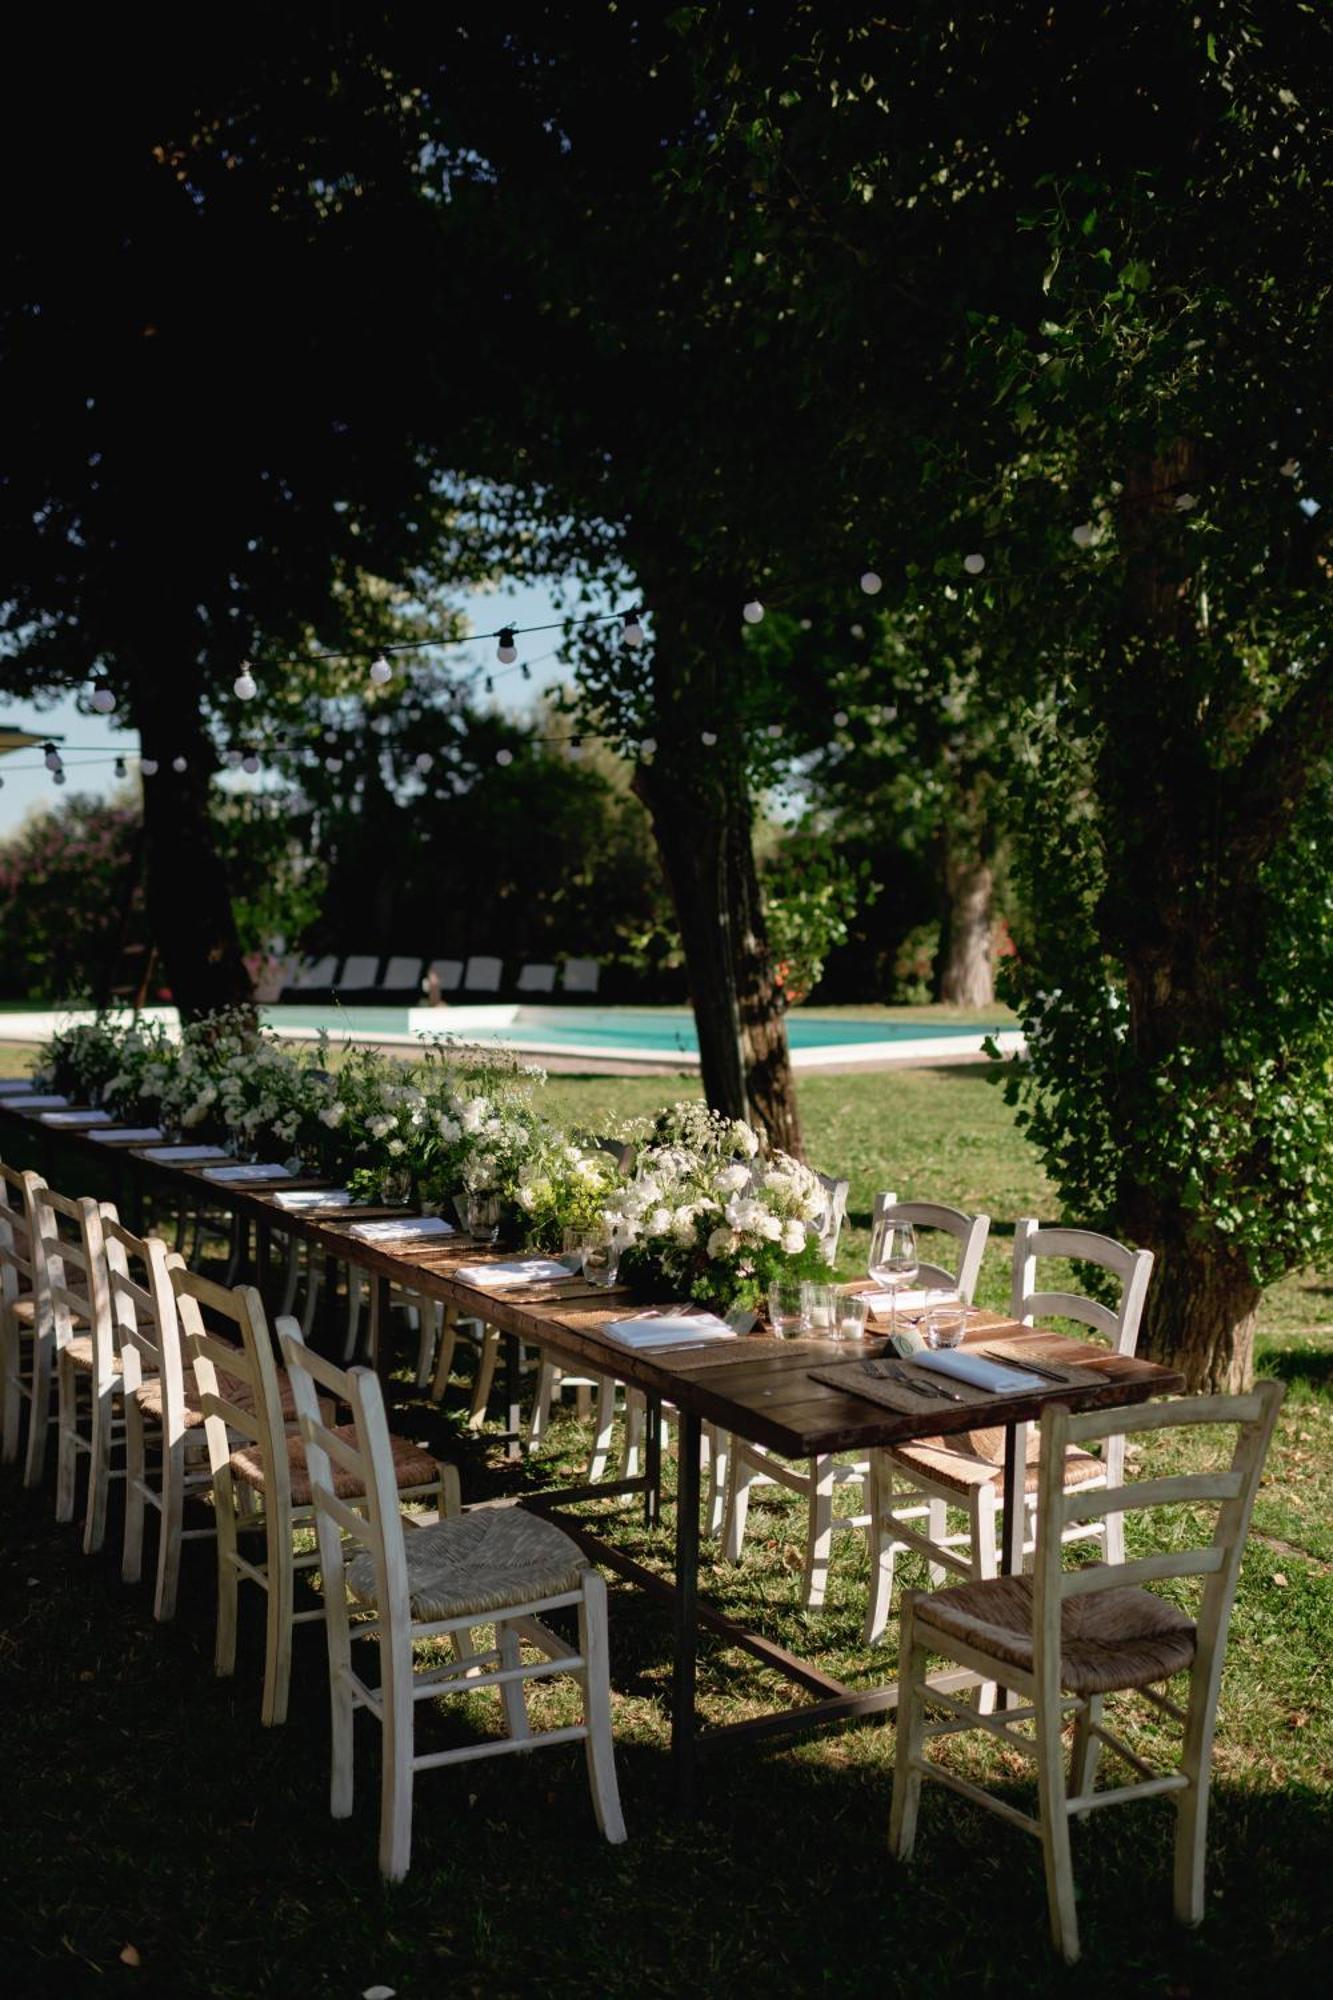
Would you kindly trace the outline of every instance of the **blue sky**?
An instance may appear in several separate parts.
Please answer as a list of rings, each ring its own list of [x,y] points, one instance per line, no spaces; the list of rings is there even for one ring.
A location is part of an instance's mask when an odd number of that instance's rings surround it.
[[[75,790],[106,797],[119,786],[113,763],[117,753],[138,754],[138,733],[117,725],[117,715],[79,714],[71,697],[46,710],[0,696],[0,724],[65,739],[62,751],[68,776],[62,793],[45,769],[40,748],[0,757],[0,837],[11,833],[34,806],[50,806]],[[465,601],[474,628],[488,632],[511,620],[518,627],[540,625],[560,619],[563,604],[557,586],[523,585],[474,595]],[[498,708],[516,711],[528,707],[537,691],[564,677],[560,660],[549,657],[561,637],[554,632],[519,641],[520,656],[533,662],[530,682],[512,670],[497,678],[494,700]],[[263,784],[263,772],[251,778],[239,772],[227,775],[227,786],[253,790]],[[493,647],[489,644],[466,650],[463,657],[493,665]]]

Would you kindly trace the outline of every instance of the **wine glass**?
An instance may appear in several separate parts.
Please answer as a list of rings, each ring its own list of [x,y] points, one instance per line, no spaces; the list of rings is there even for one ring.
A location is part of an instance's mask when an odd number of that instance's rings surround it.
[[[868,1266],[869,1274],[877,1285],[891,1291],[890,1337],[897,1332],[897,1296],[900,1288],[910,1283],[918,1275],[919,1263],[915,1233],[912,1225],[883,1216],[876,1222],[872,1235]]]

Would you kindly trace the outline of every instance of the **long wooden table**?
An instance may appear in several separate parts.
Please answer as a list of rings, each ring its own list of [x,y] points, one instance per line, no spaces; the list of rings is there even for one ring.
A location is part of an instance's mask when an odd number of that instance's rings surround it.
[[[317,1217],[280,1208],[271,1189],[210,1183],[201,1167],[173,1166],[143,1159],[143,1150],[96,1143],[82,1133],[40,1125],[39,1114],[14,1111],[0,1096],[0,1135],[16,1127],[48,1168],[57,1146],[116,1170],[167,1182],[187,1202],[219,1204],[255,1226],[262,1247],[274,1229],[306,1240],[318,1253],[368,1272],[372,1281],[372,1340],[380,1333],[378,1365],[387,1369],[387,1300],[393,1283],[484,1320],[505,1334],[510,1359],[508,1436],[517,1438],[515,1362],[520,1342],[539,1348],[561,1364],[616,1377],[642,1391],[648,1403],[646,1470],[642,1478],[524,1495],[521,1502],[558,1520],[600,1563],[673,1604],[672,1752],[679,1800],[691,1798],[698,1749],[854,1719],[896,1706],[897,1684],[855,1690],[700,1601],[698,1589],[702,1425],[709,1422],[796,1461],[977,1429],[977,1405],[922,1401],[920,1412],[900,1413],[811,1379],[811,1369],[849,1358],[847,1343],[745,1336],[724,1357],[715,1349],[633,1351],[607,1338],[600,1328],[632,1309],[628,1292],[597,1292],[578,1279],[494,1293],[459,1279],[458,1266],[506,1257],[460,1236],[396,1247],[364,1242],[350,1233],[359,1212]],[[807,1704],[701,1734],[696,1713],[697,1648],[700,1626],[753,1654],[815,1697]],[[659,1417],[665,1402],[679,1417],[674,1576],[668,1579],[607,1542],[569,1509],[580,1499],[642,1493],[650,1522],[656,1519]],[[974,1338],[979,1342],[1041,1340],[1044,1355],[1092,1370],[1095,1384],[1062,1388],[1060,1399],[1078,1411],[1134,1405],[1185,1386],[1178,1372],[1074,1339],[1053,1347],[1050,1335],[994,1320]],[[1011,1574],[1022,1569],[1025,1509],[1022,1503],[1030,1425],[1051,1399],[1049,1392],[994,1397],[985,1407],[985,1424],[1004,1429],[1002,1570]],[[976,1676],[963,1673],[941,1677],[943,1687],[970,1685]],[[855,1352],[878,1355],[884,1343],[870,1340]]]

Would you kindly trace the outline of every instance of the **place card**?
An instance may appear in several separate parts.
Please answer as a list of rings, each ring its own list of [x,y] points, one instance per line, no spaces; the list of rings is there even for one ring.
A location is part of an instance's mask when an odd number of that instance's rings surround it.
[[[447,1237],[456,1234],[454,1227],[439,1216],[416,1216],[358,1223],[351,1226],[349,1233],[363,1241],[374,1244],[387,1244]]]
[[[111,1114],[105,1110],[86,1108],[83,1109],[44,1112],[38,1121],[52,1128],[75,1129],[108,1126],[112,1124]]]
[[[537,1257],[519,1261],[459,1267],[453,1275],[460,1281],[483,1289],[502,1290],[516,1286],[568,1280],[575,1275],[568,1266],[550,1258]]]
[[[111,1126],[93,1131],[88,1135],[94,1140],[103,1143],[143,1143],[161,1140],[163,1135],[160,1127],[154,1126],[133,1127],[125,1126]]]

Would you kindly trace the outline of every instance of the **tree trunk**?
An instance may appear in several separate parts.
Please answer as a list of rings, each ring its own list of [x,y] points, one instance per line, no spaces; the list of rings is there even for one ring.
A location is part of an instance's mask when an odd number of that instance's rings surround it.
[[[144,663],[134,691],[133,708],[144,755],[157,760],[157,773],[143,780],[147,918],[150,938],[156,944],[171,993],[184,1021],[222,1008],[252,1003],[252,983],[242,960],[224,867],[213,841],[208,808],[213,752],[200,718],[191,662],[176,659]],[[173,770],[173,761],[182,755],[188,762],[183,773]]]
[[[680,930],[698,1036],[705,1098],[713,1108],[753,1124],[772,1145],[802,1158],[802,1141],[783,1013],[771,963],[753,847],[751,811],[740,732],[723,721],[722,687],[729,667],[738,672],[734,595],[722,606],[703,603],[694,582],[679,597],[664,583],[651,589],[656,632],[654,670],[656,756],[638,767],[634,788],[648,809]],[[719,738],[712,746],[702,743],[702,729],[712,726]]]
[[[1142,1237],[1158,1256],[1148,1291],[1139,1349],[1154,1360],[1182,1370],[1189,1390],[1202,1393],[1236,1393],[1250,1387],[1257,1311],[1262,1295],[1243,1258],[1228,1254],[1216,1245],[1190,1241],[1174,1228],[1159,1238],[1150,1224]]]
[[[994,981],[992,947],[992,903],[994,880],[991,864],[974,851],[962,853],[951,844],[946,849],[944,873],[948,904],[938,972],[938,997],[942,1002],[983,1009],[994,1002]]]

